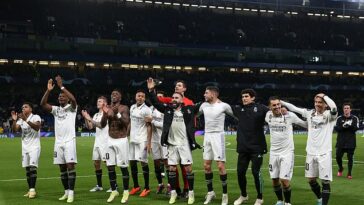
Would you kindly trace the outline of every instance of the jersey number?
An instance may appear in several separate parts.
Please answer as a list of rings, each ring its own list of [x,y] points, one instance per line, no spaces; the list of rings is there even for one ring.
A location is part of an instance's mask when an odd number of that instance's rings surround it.
[[[55,150],[54,154],[54,158],[57,158],[57,152]]]
[[[273,167],[272,164],[269,164],[269,171],[272,172],[273,171]]]
[[[106,153],[105,156],[108,161],[109,158],[109,153]]]
[[[305,167],[308,172],[309,169],[309,164],[307,162]]]

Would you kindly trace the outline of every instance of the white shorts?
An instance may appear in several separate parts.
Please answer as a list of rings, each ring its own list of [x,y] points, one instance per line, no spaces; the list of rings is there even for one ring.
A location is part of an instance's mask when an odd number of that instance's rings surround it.
[[[107,151],[105,155],[106,161],[107,166],[114,166],[116,165],[124,168],[129,166],[129,143],[127,138],[121,138],[115,139],[110,137],[108,140],[108,144]]]
[[[168,151],[167,155],[168,161],[168,165],[176,165],[180,164],[185,165],[189,165],[193,163],[191,150],[190,149],[189,144],[181,146],[177,146],[169,145],[168,147]]]
[[[225,146],[225,138],[224,133],[220,132],[222,133],[205,133],[204,137],[203,148],[203,159],[206,160],[225,161],[226,161]]]
[[[311,155],[307,154],[306,159],[305,173],[305,177],[310,178],[318,177],[323,180],[327,180],[332,181],[332,154],[333,153],[329,152],[328,153],[320,155]]]
[[[27,167],[31,166],[38,167],[40,152],[40,147],[38,148],[34,148],[33,150],[29,151],[22,150],[22,167]]]
[[[142,162],[148,163],[148,156],[146,147],[147,143],[148,142],[136,143],[131,142],[129,145],[129,160],[134,160]]]
[[[269,170],[270,176],[273,180],[278,178],[287,180],[291,180],[293,174],[294,160],[294,153],[292,152],[288,152],[290,153],[280,154],[281,155],[270,154],[269,163]]]
[[[161,145],[160,143],[156,142],[152,142],[152,156],[153,160],[163,159],[167,159],[167,154],[168,152],[167,147]]]
[[[106,155],[107,149],[106,147],[102,147],[98,146],[99,147],[94,147],[93,150],[92,156],[92,160],[99,160],[106,161]]]
[[[54,148],[54,158],[53,163],[56,164],[62,164],[73,163],[77,163],[76,143],[76,138],[72,140],[64,143],[55,143]]]

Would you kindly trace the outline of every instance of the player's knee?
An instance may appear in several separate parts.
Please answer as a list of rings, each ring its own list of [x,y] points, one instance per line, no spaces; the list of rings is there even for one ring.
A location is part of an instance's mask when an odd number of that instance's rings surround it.
[[[287,188],[291,185],[290,184],[289,180],[281,180],[282,187],[285,188]]]
[[[316,178],[308,178],[308,183],[311,185],[317,184]]]
[[[186,165],[185,167],[184,165],[184,170],[187,172],[192,172],[192,166],[190,165]]]
[[[176,172],[177,168],[175,165],[169,165],[169,171],[174,172]]]
[[[223,162],[220,162],[217,164],[219,171],[220,174],[225,174],[226,173],[225,164]]]
[[[205,172],[206,172],[210,173],[211,171],[211,163],[207,162],[204,162],[204,168]]]

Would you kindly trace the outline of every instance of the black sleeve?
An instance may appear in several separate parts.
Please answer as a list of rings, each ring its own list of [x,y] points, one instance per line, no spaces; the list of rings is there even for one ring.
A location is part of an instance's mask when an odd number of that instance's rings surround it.
[[[341,118],[341,116],[337,118],[335,129],[337,132],[343,131],[344,130]]]
[[[239,113],[241,109],[240,106],[236,105],[230,105],[232,109],[233,113],[235,117],[239,118]]]
[[[352,121],[352,125],[351,123],[350,129],[355,132],[359,129],[359,122],[358,117],[354,116],[353,115]]]
[[[150,92],[148,92],[148,96],[152,105],[156,108],[159,112],[164,113],[165,110],[167,106],[166,104],[162,103],[158,100],[157,96],[154,91],[154,90]]]

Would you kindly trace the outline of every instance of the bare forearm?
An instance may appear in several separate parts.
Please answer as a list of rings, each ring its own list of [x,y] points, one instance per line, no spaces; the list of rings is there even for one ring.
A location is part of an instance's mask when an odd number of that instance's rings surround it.
[[[288,109],[289,110],[293,112],[295,112],[301,114],[301,115],[304,114],[304,110],[303,108],[299,108],[292,104],[284,101],[281,101],[282,105],[287,107]]]
[[[47,90],[46,91],[41,100],[41,104],[40,102],[41,106],[45,107],[44,106],[48,104],[48,99],[50,92],[51,91]]]
[[[28,121],[27,123],[30,127],[36,131],[39,131],[41,126],[40,123],[40,122],[35,123]]]

